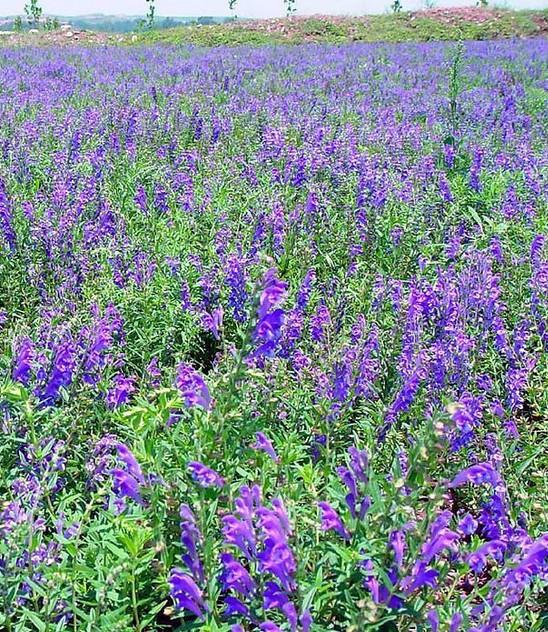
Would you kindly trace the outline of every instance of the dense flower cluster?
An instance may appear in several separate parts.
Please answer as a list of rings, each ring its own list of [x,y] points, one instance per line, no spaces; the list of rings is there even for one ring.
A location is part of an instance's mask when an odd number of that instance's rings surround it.
[[[440,632],[501,632],[544,627],[538,603],[548,580],[548,539],[542,502],[548,302],[546,211],[545,39],[526,41],[237,48],[138,48],[2,49],[0,65],[0,629],[160,630],[175,626],[231,632],[394,629]]]

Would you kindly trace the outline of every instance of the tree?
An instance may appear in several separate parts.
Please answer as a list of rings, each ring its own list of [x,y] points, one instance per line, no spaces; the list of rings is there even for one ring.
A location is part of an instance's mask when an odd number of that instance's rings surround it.
[[[155,0],[146,0],[148,6],[148,10],[146,16],[146,21],[148,28],[153,28],[155,16]]]
[[[290,16],[291,14],[296,12],[296,0],[284,0],[284,4],[286,5],[287,16]]]
[[[29,23],[36,25],[38,24],[42,14],[42,9],[39,5],[37,0],[30,0],[28,4],[24,8]]]

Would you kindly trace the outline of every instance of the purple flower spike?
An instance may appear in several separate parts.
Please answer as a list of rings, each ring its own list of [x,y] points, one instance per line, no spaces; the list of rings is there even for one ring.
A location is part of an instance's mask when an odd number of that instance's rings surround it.
[[[284,300],[287,288],[287,284],[281,281],[277,278],[275,269],[270,269],[265,274],[263,278],[263,289],[260,296],[259,305],[257,312],[257,322],[254,333],[254,340],[260,344],[252,355],[257,356],[263,355],[268,356],[272,354],[281,335],[281,331],[285,318],[285,312],[277,306]]]
[[[481,463],[465,469],[455,476],[455,477],[449,486],[453,488],[461,486],[467,483],[471,483],[476,485],[489,484],[496,487],[500,480],[500,474],[488,463]]]
[[[258,511],[262,538],[264,547],[258,556],[262,570],[269,572],[278,579],[284,590],[290,591],[295,589],[294,575],[296,568],[296,563],[292,552],[287,543],[287,537],[289,533],[290,525],[283,505],[278,504],[273,511],[262,506]]]
[[[68,340],[60,344],[57,348],[49,378],[43,390],[39,393],[39,397],[43,404],[47,406],[53,406],[59,397],[61,388],[68,388],[72,382],[74,372],[76,364],[76,352],[74,344],[72,340]]]
[[[350,466],[357,479],[364,483],[368,483],[368,476],[369,458],[366,450],[360,450],[354,447],[350,447],[348,450],[350,457]]]
[[[274,449],[271,441],[261,432],[256,432],[256,443],[252,447],[256,450],[262,451],[269,455],[274,462],[279,463],[280,460]]]
[[[188,409],[199,406],[209,411],[211,404],[211,397],[207,386],[202,376],[190,365],[182,362],[177,369],[176,385],[182,396]]]
[[[194,481],[200,486],[205,488],[212,487],[216,487],[220,488],[225,485],[225,481],[218,473],[199,462],[190,462],[187,466]]]
[[[326,502],[319,502],[318,505],[321,511],[321,528],[323,531],[327,531],[331,530],[336,532],[341,537],[344,539],[350,539],[350,534],[347,530],[338,514],[330,504]]]
[[[259,321],[269,312],[284,300],[287,289],[287,283],[280,281],[277,277],[277,272],[275,268],[270,268],[264,275],[262,284],[263,288],[260,298],[258,313]]]
[[[199,556],[198,549],[202,541],[202,536],[196,522],[195,516],[188,505],[182,504],[180,508],[180,514],[181,520],[180,524],[181,538],[181,542],[185,549],[181,557],[187,568],[192,574],[196,581],[203,583],[205,578],[202,564]]]

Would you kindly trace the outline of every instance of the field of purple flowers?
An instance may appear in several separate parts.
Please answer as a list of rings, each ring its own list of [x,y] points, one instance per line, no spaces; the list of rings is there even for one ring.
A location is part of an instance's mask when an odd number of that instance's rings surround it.
[[[546,193],[548,44],[542,39],[498,42],[195,49],[191,48],[0,49],[0,630],[8,632],[101,631],[320,632],[540,632],[548,624],[547,363],[548,258]]]

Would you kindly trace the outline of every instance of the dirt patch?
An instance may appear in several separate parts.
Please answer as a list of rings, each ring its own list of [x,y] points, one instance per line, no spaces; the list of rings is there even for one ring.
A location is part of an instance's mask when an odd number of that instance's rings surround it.
[[[82,45],[101,45],[112,44],[124,41],[124,36],[115,34],[111,34],[75,29],[58,29],[60,30],[17,33],[11,32],[0,37],[0,44],[4,43],[10,45],[18,46],[49,45],[63,46]]]
[[[505,14],[504,12],[486,8],[476,7],[464,7],[460,8],[437,8],[426,10],[416,11],[411,14],[411,18],[428,18],[443,24],[452,25],[456,26],[463,22],[475,24],[484,24],[502,18]]]

